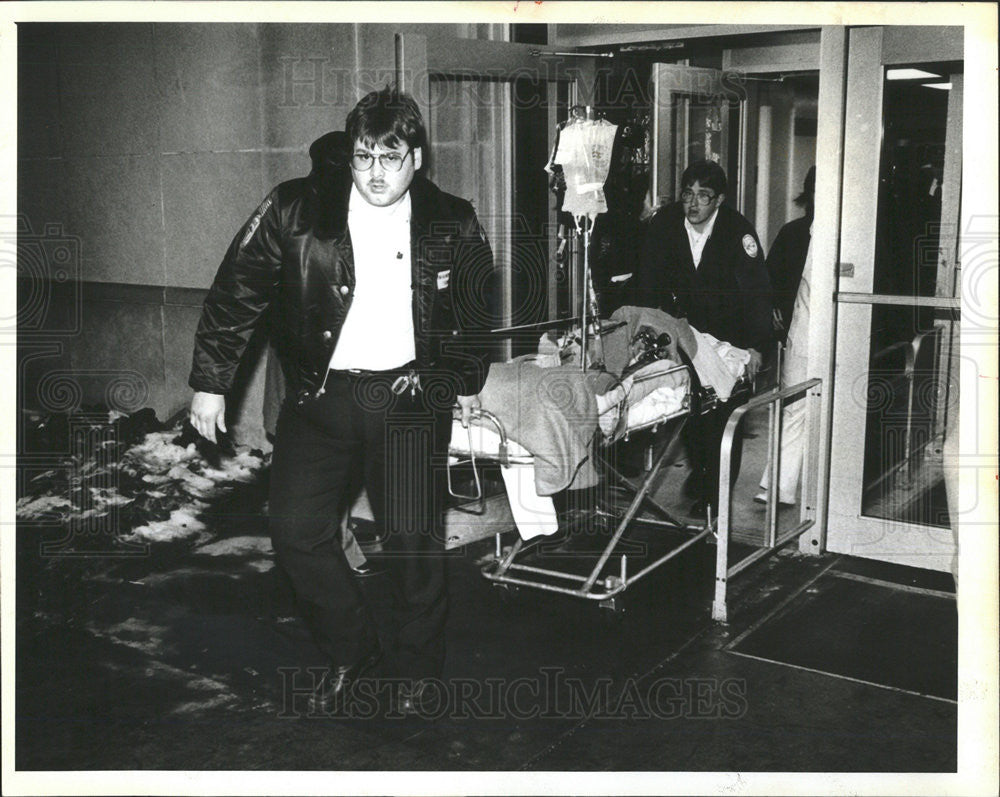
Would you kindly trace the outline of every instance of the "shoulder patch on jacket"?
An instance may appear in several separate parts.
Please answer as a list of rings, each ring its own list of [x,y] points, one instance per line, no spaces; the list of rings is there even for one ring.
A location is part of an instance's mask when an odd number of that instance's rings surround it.
[[[240,244],[241,249],[247,245],[258,228],[262,218],[272,204],[272,199],[269,195],[261,204],[255,212],[247,228],[247,230]]]
[[[756,242],[754,238],[751,234],[745,234],[742,239],[742,245],[746,253],[749,257],[754,258],[757,256],[759,250]]]

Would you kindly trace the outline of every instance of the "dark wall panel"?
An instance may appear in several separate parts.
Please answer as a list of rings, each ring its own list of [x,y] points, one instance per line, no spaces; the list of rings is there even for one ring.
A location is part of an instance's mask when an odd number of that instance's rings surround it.
[[[91,281],[162,285],[164,280],[163,257],[163,226],[158,157],[153,154],[100,157],[66,158],[63,175],[66,228],[81,238],[83,279]]]
[[[163,107],[160,151],[170,153],[259,149],[262,144],[260,67],[258,29],[256,25],[221,24],[217,25],[157,24],[154,28],[155,47],[153,52],[158,88]]]
[[[326,132],[342,128],[347,114],[357,99],[353,90],[354,77],[357,70],[356,56],[358,45],[356,38],[357,26],[349,25],[262,25],[261,30],[261,58],[264,99],[263,106],[263,141],[268,149],[300,149],[305,152],[310,142]]]
[[[108,25],[89,25],[59,26],[55,37],[58,49],[59,77],[58,104],[63,156],[70,157],[148,154],[158,153],[161,112],[153,59],[153,26],[144,24]]]
[[[262,154],[258,151],[243,152],[201,152],[161,156],[163,183],[162,199],[165,235],[166,284],[170,286],[207,288],[232,238],[263,199],[261,172]]]

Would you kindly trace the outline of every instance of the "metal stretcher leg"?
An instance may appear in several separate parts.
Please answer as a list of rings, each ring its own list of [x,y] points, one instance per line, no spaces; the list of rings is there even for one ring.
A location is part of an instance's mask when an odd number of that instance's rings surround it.
[[[641,522],[650,525],[689,530],[700,529],[702,526],[689,524],[677,519],[671,512],[651,496],[647,494],[643,499],[667,520],[661,521],[650,518],[643,518]],[[634,493],[640,490],[641,486],[625,476],[605,460],[601,459],[603,466],[621,483],[627,486]],[[610,515],[611,513],[598,510],[600,514]],[[651,462],[647,471],[653,467]]]
[[[648,495],[664,462],[675,454],[681,438],[681,432],[687,420],[685,417],[672,440],[665,446],[644,479],[642,484],[621,519],[614,534],[582,588],[584,592],[589,592],[594,585],[596,581],[618,542],[634,518],[644,500],[651,500]]]
[[[497,569],[498,574],[499,573],[505,572],[510,566],[514,559],[521,550],[524,544],[523,539],[518,538],[507,555],[500,564]]]
[[[527,544],[519,539],[503,556],[498,543],[497,557],[494,562],[484,566],[482,572],[485,577],[500,584],[531,587],[542,590],[600,601],[602,606],[615,607],[612,599],[632,584],[693,545],[715,533],[711,519],[704,527],[642,518],[641,523],[698,531],[693,537],[678,545],[633,575],[627,573],[626,556],[622,556],[620,575],[606,576],[601,586],[597,586],[604,569],[626,531],[634,521],[643,503],[647,502],[672,520],[671,515],[650,496],[664,463],[674,460],[683,441],[681,434],[689,416],[683,418],[672,439],[664,445],[640,485],[636,488],[628,480],[616,473],[626,484],[636,490],[632,500],[617,524],[615,531],[602,552],[595,566],[587,576],[522,564],[515,561],[517,555],[527,550],[536,539]],[[561,586],[532,579],[528,576],[537,576],[579,582],[579,587]],[[521,578],[512,573],[524,574]]]

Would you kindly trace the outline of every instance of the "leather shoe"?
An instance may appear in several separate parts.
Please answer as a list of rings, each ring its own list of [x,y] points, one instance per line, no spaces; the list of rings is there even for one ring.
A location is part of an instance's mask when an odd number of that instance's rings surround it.
[[[356,578],[369,578],[381,575],[385,573],[385,569],[373,565],[369,560],[355,567],[351,567],[352,572]]]
[[[309,705],[309,713],[328,712],[344,707],[349,685],[360,678],[379,662],[383,652],[380,645],[376,642],[375,646],[353,663],[347,665],[331,666],[324,675],[310,696]]]
[[[399,686],[397,693],[397,710],[404,715],[411,716],[422,714],[428,710],[427,700],[430,692],[425,681],[413,681],[408,684],[404,683]]]

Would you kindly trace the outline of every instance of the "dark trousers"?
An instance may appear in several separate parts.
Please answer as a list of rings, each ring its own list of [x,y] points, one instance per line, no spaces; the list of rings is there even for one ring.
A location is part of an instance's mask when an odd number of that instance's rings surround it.
[[[712,411],[688,418],[684,431],[684,440],[692,470],[688,483],[688,492],[713,507],[713,516],[718,514],[720,477],[720,449],[725,428],[731,414],[749,399],[749,393],[743,392],[721,403]],[[740,470],[742,455],[742,429],[737,429],[731,452],[730,489],[734,486]]]
[[[281,408],[272,458],[270,494],[270,532],[277,561],[290,578],[300,608],[319,647],[334,664],[351,664],[371,648],[378,637],[370,611],[343,554],[338,524],[330,522],[344,506],[346,493],[360,479],[366,489],[376,522],[383,531],[386,564],[393,588],[396,676],[416,678],[441,676],[444,658],[444,628],[446,612],[445,568],[440,521],[444,463],[451,426],[450,412],[432,391],[394,393],[391,388],[400,371],[356,376],[331,371],[324,395],[299,405],[290,397]],[[425,396],[438,399],[434,407]]]

